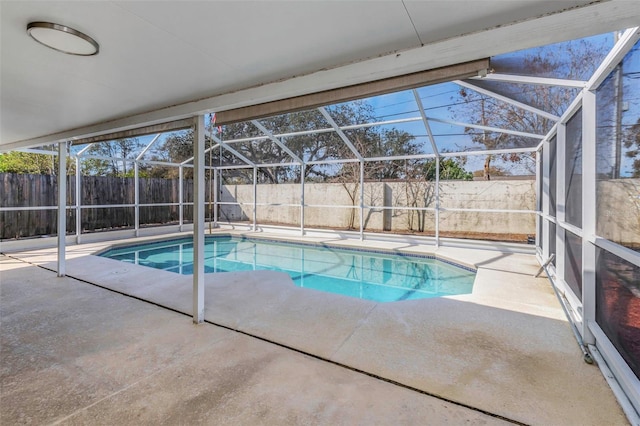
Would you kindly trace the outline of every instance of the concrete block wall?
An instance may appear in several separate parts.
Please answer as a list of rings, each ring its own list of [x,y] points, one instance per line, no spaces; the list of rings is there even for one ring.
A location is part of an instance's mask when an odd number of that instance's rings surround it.
[[[627,247],[640,251],[640,179],[614,179],[597,181],[597,234]]]
[[[373,207],[364,209],[364,229],[374,231],[411,232],[424,232],[431,235],[435,232],[435,215],[432,210],[423,213],[391,208],[408,206],[435,208],[435,184],[431,182],[366,182],[364,186],[364,204]],[[519,180],[503,181],[441,181],[440,188],[441,207],[522,210],[535,210],[535,181]],[[472,236],[480,238],[484,235],[518,235],[520,240],[535,233],[535,214],[459,212],[441,212],[440,230],[453,236]],[[355,206],[359,205],[360,192],[356,184],[326,183],[306,183],[305,188],[305,205],[353,206],[349,193],[355,194]],[[359,209],[332,207],[305,207],[305,226],[342,229],[351,226],[358,230],[360,217]],[[253,185],[227,185],[222,188],[221,201],[248,203],[242,206],[222,206],[220,219],[232,221],[253,220]],[[301,197],[300,184],[262,184],[257,186],[257,203],[299,204]],[[300,226],[300,208],[284,206],[257,206],[257,223],[276,223]]]

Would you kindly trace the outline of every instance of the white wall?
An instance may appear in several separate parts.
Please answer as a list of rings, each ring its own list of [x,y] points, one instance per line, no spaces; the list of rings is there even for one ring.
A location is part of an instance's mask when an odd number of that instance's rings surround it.
[[[365,229],[373,231],[415,232],[419,230],[432,235],[435,231],[435,214],[431,210],[422,214],[399,209],[384,210],[379,207],[400,207],[407,206],[435,208],[435,184],[431,182],[367,182],[364,187],[364,204],[374,207],[364,211]],[[533,211],[535,207],[535,180],[501,180],[497,181],[441,181],[440,186],[440,204],[442,208],[465,208],[523,210]],[[442,212],[440,214],[440,233],[456,237],[468,237],[524,241],[527,235],[535,234],[535,214],[459,212]],[[355,205],[359,207],[359,187],[350,184],[332,183],[306,183],[305,189],[305,222],[305,227],[335,228],[359,227],[359,209],[339,208],[335,206],[353,206],[348,190],[355,194]],[[253,185],[225,185],[222,189],[221,201],[247,203],[242,206],[224,206],[221,210],[220,221],[253,220]],[[300,204],[301,189],[299,184],[259,184],[257,191],[257,203]],[[300,225],[300,208],[281,206],[257,206],[257,223],[273,223],[295,225]],[[309,207],[315,205],[327,205],[334,206],[329,208]],[[350,215],[352,210],[355,214],[352,222]]]

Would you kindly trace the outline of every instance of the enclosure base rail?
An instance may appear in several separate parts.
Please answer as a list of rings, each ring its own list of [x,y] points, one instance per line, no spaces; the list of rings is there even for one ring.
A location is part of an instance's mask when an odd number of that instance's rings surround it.
[[[547,268],[555,256],[553,253],[542,266],[551,284],[553,290],[559,302],[570,325],[570,326],[583,355],[583,360],[589,364],[593,364],[594,361],[577,328],[567,307],[568,302],[566,300],[559,292]],[[538,277],[541,271],[540,271],[534,276]]]

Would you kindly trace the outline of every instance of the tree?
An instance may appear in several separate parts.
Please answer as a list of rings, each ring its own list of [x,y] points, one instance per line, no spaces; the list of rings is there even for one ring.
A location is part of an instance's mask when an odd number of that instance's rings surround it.
[[[453,158],[441,158],[439,166],[439,176],[440,180],[473,180],[474,174],[465,170],[463,166],[464,164]],[[424,168],[425,180],[430,181],[435,181],[436,175],[435,171],[436,167],[436,160],[430,160],[424,164]]]
[[[494,177],[503,176],[508,176],[512,174],[509,171],[497,166],[491,165],[489,170],[490,176]],[[479,170],[477,170],[472,173],[473,177],[483,178],[485,175],[486,171],[483,169]]]
[[[14,151],[0,154],[0,172],[5,173],[32,174],[56,175],[57,171],[57,156],[42,154]]]
[[[358,156],[366,158],[398,156],[420,154],[420,148],[413,135],[392,127],[383,128],[372,126],[357,127],[343,132],[357,153],[356,155],[338,132],[328,130],[332,126],[318,109],[259,119],[259,126],[250,121],[225,125],[223,133],[219,134],[216,128],[210,126],[205,136],[205,144],[207,148],[216,146],[218,140],[227,141],[228,147],[220,146],[215,148],[206,156],[205,165],[242,165],[243,161],[228,148],[232,149],[257,165],[269,164],[269,167],[257,167],[257,183],[275,183],[298,182],[302,179],[318,182],[341,182],[354,207],[358,204],[360,188],[360,172],[364,166],[364,181],[405,180],[426,179],[425,160],[357,161]],[[325,107],[336,125],[341,127],[378,121],[373,106],[364,100]],[[154,160],[182,163],[193,156],[193,130],[187,130],[170,134],[164,141]],[[471,176],[453,159],[445,159],[440,163],[443,176],[453,179],[467,179]],[[249,183],[253,181],[253,168],[239,168],[224,172],[223,182]],[[347,159],[356,161],[327,164],[307,164],[336,159]],[[356,209],[352,209],[348,226],[352,228],[355,222]],[[175,167],[163,171],[156,167],[161,173],[178,173]],[[185,177],[191,176],[192,169],[188,168],[184,171]],[[297,165],[296,157],[306,163],[304,167]],[[272,137],[278,137],[278,143],[273,141]],[[294,158],[286,151],[292,151]],[[370,197],[379,196],[372,193]],[[373,198],[370,204],[375,205]]]
[[[166,136],[163,143],[152,157],[151,160],[160,162],[181,163],[193,157],[193,130],[190,129],[173,132]],[[173,179],[179,177],[179,171],[178,167],[172,166],[160,166],[156,165],[148,170],[150,176],[160,178]],[[193,168],[185,168],[183,171],[185,178],[193,178]],[[210,141],[207,136],[207,146],[210,146]]]
[[[632,169],[632,178],[640,178],[640,117],[636,123],[628,129],[625,139],[623,144],[626,150],[625,155],[627,158],[634,159],[631,165]]]
[[[209,136],[214,136],[225,141],[244,139],[240,142],[232,142],[228,146],[256,164],[274,164],[274,167],[258,167],[258,183],[279,183],[300,181],[301,173],[305,179],[316,181],[335,181],[339,176],[352,175],[350,166],[342,166],[315,164],[306,164],[303,171],[299,166],[285,165],[297,161],[250,121],[225,125],[222,135],[210,127],[205,137],[205,147],[216,146]],[[280,137],[279,141],[305,163],[347,158],[355,158],[355,156],[336,132],[330,131],[321,131],[317,133]],[[375,130],[371,128],[362,128],[348,132],[348,136],[359,152],[365,156],[399,155],[418,152],[416,147],[409,147],[412,137],[408,134],[395,129]],[[318,130],[324,130],[330,127],[319,110],[315,109],[260,119],[259,123],[273,135],[297,133]],[[357,101],[325,108],[339,126],[375,121],[373,106],[364,101]],[[161,161],[178,162],[185,161],[193,156],[193,131],[187,130],[170,135],[161,146],[166,155],[154,159]],[[211,165],[240,165],[244,164],[237,156],[224,147],[214,149],[206,158],[206,165],[211,158]],[[401,166],[397,163],[388,163],[369,170],[367,179],[387,179],[400,174]],[[249,181],[253,180],[252,169],[237,169],[233,176]]]
[[[582,40],[564,44],[560,47],[556,45],[547,46],[532,50],[521,56],[514,56],[496,59],[496,65],[508,72],[512,72],[516,74],[549,77],[560,77],[568,79],[588,79],[594,68],[594,58],[603,57],[608,47],[602,42],[589,42]],[[468,123],[513,130],[540,135],[545,135],[555,123],[550,119],[463,87],[457,93],[456,103],[461,102],[454,112],[455,117]],[[479,83],[482,87],[546,111],[560,117],[577,93],[576,89],[568,89],[555,86],[490,82]],[[529,147],[534,146],[535,142],[525,137],[500,133],[493,133],[468,127],[464,132],[470,135],[473,142],[483,145],[489,150]],[[535,172],[535,154],[506,154],[501,156],[503,161],[519,165],[527,169],[531,174]],[[484,166],[484,178],[490,181],[492,168],[492,156],[487,154]]]
[[[57,154],[53,155],[16,151],[11,151],[6,153],[0,154],[0,173],[32,174],[57,175],[58,167]],[[75,163],[67,161],[67,175],[75,174]]]
[[[336,175],[330,180],[341,183],[348,195],[353,206],[357,205],[359,200],[361,167],[364,167],[363,174],[364,181],[378,181],[403,179],[408,180],[414,176],[419,160],[388,160],[384,161],[352,162],[342,163]],[[418,148],[414,136],[408,133],[394,128],[386,129],[376,129],[372,127],[363,127],[350,132],[348,137],[356,151],[364,158],[386,157],[417,154]],[[352,115],[342,114],[342,125],[371,122],[375,120],[372,107],[368,104],[362,102],[357,105],[357,114]],[[341,141],[338,154],[341,158],[348,158],[353,155],[347,145]],[[356,209],[351,209],[348,222],[348,227],[353,228],[355,223]],[[369,194],[370,204],[375,204],[375,194]],[[370,208],[365,224],[373,212]],[[345,115],[349,121],[344,122]]]
[[[205,146],[209,147],[217,145],[210,136],[226,141],[245,139],[244,141],[232,143],[227,145],[255,164],[276,164],[272,167],[259,167],[258,172],[258,183],[281,183],[300,180],[300,167],[292,167],[283,163],[297,162],[284,149],[274,142],[250,121],[224,125],[224,132],[220,134],[210,126],[205,137]],[[284,145],[299,158],[305,161],[320,161],[337,157],[336,145],[343,143],[334,132],[326,132],[314,134],[292,136],[278,139]],[[260,119],[260,124],[273,134],[281,134],[315,130],[327,127],[319,110],[309,110]],[[158,160],[174,162],[181,162],[193,157],[193,130],[188,130],[170,135],[165,141],[162,147],[167,154]],[[212,165],[241,165],[246,164],[227,148],[223,146],[213,149],[206,159],[206,165],[210,160]],[[308,178],[325,179],[324,167],[319,165],[307,165],[302,173]],[[253,180],[252,169],[237,169],[234,174],[236,178]]]
[[[418,165],[412,169],[414,174],[410,178],[405,181],[405,195],[407,206],[411,207],[422,208],[431,207],[435,200],[436,170],[436,160],[428,160],[423,163]],[[459,160],[455,158],[440,158],[439,163],[439,176],[440,180],[473,180],[473,174],[464,170],[465,158]],[[416,230],[420,232],[424,232],[427,221],[427,210],[414,210],[407,213],[407,225],[409,230]]]
[[[128,175],[133,168],[132,161],[123,161],[123,159],[133,160],[138,152],[142,149],[142,145],[138,138],[128,138],[107,142],[99,142],[94,144],[87,150],[86,155],[90,157],[91,155],[99,157],[108,157],[111,159],[101,158],[87,158],[82,161],[82,173],[88,175],[101,175],[122,177]]]

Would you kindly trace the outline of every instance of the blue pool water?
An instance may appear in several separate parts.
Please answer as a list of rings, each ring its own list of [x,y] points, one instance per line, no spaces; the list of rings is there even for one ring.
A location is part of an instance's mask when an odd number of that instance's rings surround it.
[[[406,300],[465,294],[471,293],[476,273],[441,261],[424,257],[383,253],[304,244],[225,236],[206,237],[205,250],[205,273],[263,270],[287,272],[297,286],[382,302]],[[182,274],[193,274],[193,246],[191,238],[116,248],[103,252],[101,256]]]

